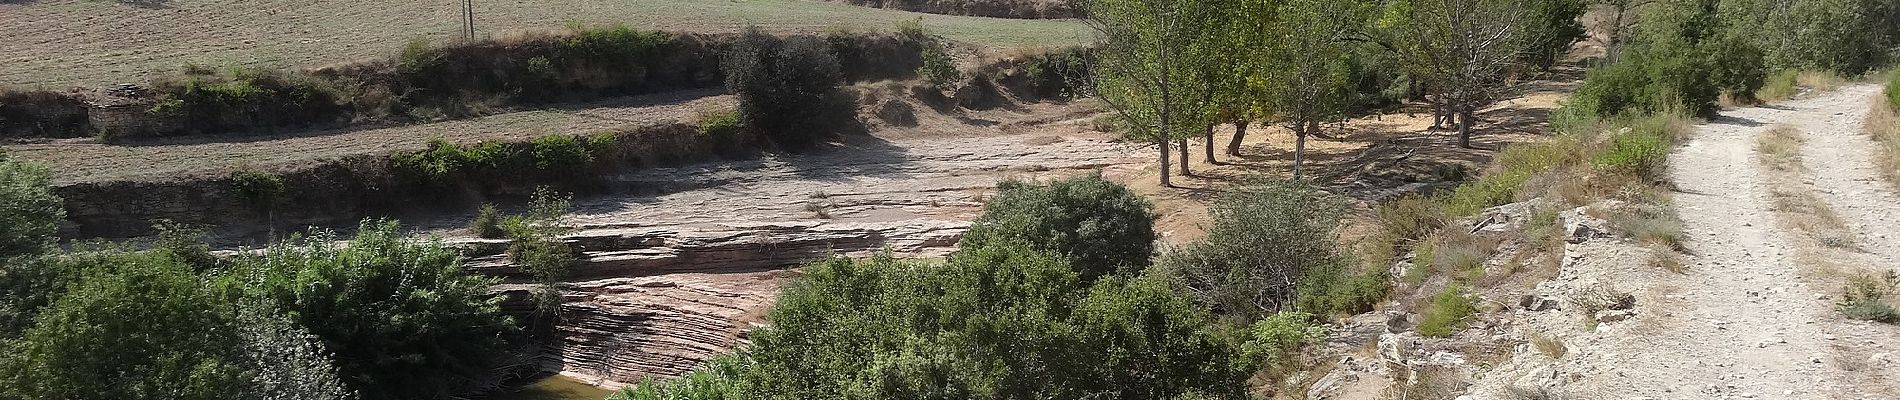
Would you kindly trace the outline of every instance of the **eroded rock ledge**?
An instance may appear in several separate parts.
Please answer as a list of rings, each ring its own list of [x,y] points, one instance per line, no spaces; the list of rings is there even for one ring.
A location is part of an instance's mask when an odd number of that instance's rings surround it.
[[[948,253],[970,224],[963,221],[920,219],[906,221],[837,223],[822,221],[723,224],[701,227],[594,227],[565,238],[583,253],[569,280],[559,285],[562,293],[561,318],[539,361],[546,369],[609,388],[651,377],[678,377],[714,356],[745,342],[745,333],[760,322],[785,277],[795,275],[794,267],[832,254],[863,256],[886,250],[903,257],[941,257]],[[514,282],[496,287],[514,299],[529,298],[520,294],[533,289],[520,269],[506,260],[504,240],[468,239],[453,243],[467,250],[469,270],[503,277]],[[532,309],[517,302],[507,308],[520,312]]]

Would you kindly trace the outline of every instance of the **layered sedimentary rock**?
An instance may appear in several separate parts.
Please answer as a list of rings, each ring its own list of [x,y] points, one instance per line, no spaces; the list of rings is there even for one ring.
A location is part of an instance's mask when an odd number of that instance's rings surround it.
[[[897,222],[836,223],[820,221],[727,224],[686,231],[677,226],[665,228],[607,228],[586,230],[565,239],[583,253],[568,282],[559,283],[562,301],[560,318],[541,358],[546,368],[604,386],[616,386],[650,377],[675,377],[744,342],[746,332],[759,323],[784,279],[796,273],[792,267],[833,254],[860,256],[887,250],[906,257],[944,256],[968,227],[968,222],[940,220],[912,220]],[[523,273],[506,259],[504,240],[467,240],[458,242],[471,256],[468,269],[519,281]],[[502,285],[498,290],[516,292],[511,299],[527,299],[518,293],[531,289],[532,285],[518,283]],[[521,313],[532,309],[516,302],[511,308]]]

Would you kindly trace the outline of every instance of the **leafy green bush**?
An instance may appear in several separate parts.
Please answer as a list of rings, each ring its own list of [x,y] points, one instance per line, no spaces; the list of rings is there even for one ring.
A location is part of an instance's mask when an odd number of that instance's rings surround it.
[[[14,257],[41,253],[55,241],[60,222],[65,219],[64,202],[50,190],[49,183],[52,175],[50,169],[41,164],[15,159],[0,149],[0,264]]]
[[[227,291],[262,300],[285,311],[333,350],[340,377],[366,400],[453,397],[486,383],[502,356],[502,335],[515,329],[509,318],[499,312],[498,298],[488,294],[495,279],[470,275],[462,270],[459,253],[438,242],[405,238],[395,223],[364,222],[355,238],[345,243],[323,231],[304,239],[275,244],[267,251],[238,258],[235,272],[226,281]]]
[[[257,210],[269,210],[286,200],[287,187],[282,178],[275,174],[255,169],[245,168],[234,172],[229,179],[233,186],[233,190],[245,204]]]
[[[1608,148],[1593,158],[1592,164],[1601,169],[1652,178],[1661,172],[1667,160],[1670,143],[1667,133],[1649,129],[1636,129],[1632,128],[1618,133],[1611,136]]]
[[[479,208],[475,218],[471,222],[468,229],[478,237],[485,238],[498,238],[503,237],[504,233],[501,227],[501,217],[499,209],[491,204],[484,204]]]
[[[1465,293],[1465,289],[1456,283],[1447,287],[1432,298],[1427,308],[1421,312],[1421,321],[1416,331],[1422,335],[1430,337],[1441,337],[1448,336],[1461,328],[1467,318],[1476,312],[1473,299]]]
[[[588,167],[595,161],[594,152],[587,146],[583,137],[570,135],[548,135],[535,138],[529,144],[534,166],[542,172],[567,174],[580,172]]]
[[[564,277],[577,259],[574,250],[562,240],[561,236],[574,230],[561,222],[571,208],[568,195],[554,193],[546,187],[539,187],[535,192],[528,214],[511,216],[503,219],[499,227],[510,240],[508,251],[509,259],[519,265],[543,285],[538,299],[543,311],[553,311],[559,304],[559,292],[553,285]]]
[[[956,81],[961,76],[955,64],[945,50],[943,45],[932,40],[924,45],[922,55],[922,66],[918,69],[917,74],[931,84],[938,87],[942,87]]]
[[[1684,112],[1700,116],[1712,115],[1716,110],[1715,100],[1724,92],[1745,96],[1754,94],[1762,85],[1767,71],[1758,45],[1730,29],[1735,23],[1719,16],[1712,1],[1685,2],[1664,2],[1645,14],[1644,21],[1617,62],[1592,70],[1564,107],[1571,110],[1559,114],[1578,114],[1593,118]]]
[[[1883,286],[1883,282],[1869,277],[1857,277],[1850,279],[1846,287],[1841,301],[1836,304],[1836,308],[1849,318],[1893,324],[1900,324],[1900,311],[1885,301],[1886,290],[1894,285],[1891,274]]]
[[[960,249],[977,249],[988,246],[1018,244],[1028,245],[1033,249],[1060,255],[1072,261],[1085,281],[1121,270],[1146,267],[1154,253],[1153,211],[1150,203],[1125,187],[1105,180],[1098,175],[1085,175],[1041,185],[1011,180],[999,184],[1000,195],[990,201],[958,244]]]
[[[1900,111],[1900,69],[1896,69],[1888,73],[1889,79],[1884,90],[1889,106]]]
[[[1783,70],[1767,77],[1762,88],[1755,93],[1754,97],[1766,101],[1774,101],[1787,99],[1793,96],[1798,89],[1797,82],[1800,71],[1796,70]]]
[[[1262,319],[1252,325],[1249,331],[1249,340],[1243,344],[1242,351],[1245,356],[1268,366],[1284,366],[1292,360],[1295,353],[1300,347],[1319,342],[1326,337],[1326,327],[1314,324],[1315,315],[1296,312],[1280,312]]]
[[[1090,284],[1082,282],[1064,259],[1014,246],[992,246],[960,251],[943,265],[897,260],[884,255],[866,260],[833,259],[807,267],[804,276],[788,284],[768,317],[771,324],[752,333],[753,346],[673,382],[642,384],[617,396],[630,399],[781,399],[830,398],[1084,399],[1089,398],[1172,399],[1191,392],[1238,399],[1255,364],[1240,357],[1240,335],[1213,324],[1213,318],[1157,275],[1135,278],[1107,277]]]
[[[822,40],[810,37],[776,38],[754,27],[746,30],[729,47],[721,64],[728,89],[739,97],[741,114],[746,126],[764,133],[766,137],[783,146],[798,147],[808,146],[841,132],[852,120],[853,107],[850,96],[842,92],[843,76],[837,59],[828,44]]]
[[[738,136],[745,130],[745,125],[739,113],[732,110],[707,110],[700,113],[697,133],[703,138],[722,138]]]
[[[247,397],[244,359],[230,309],[188,267],[163,256],[146,254],[118,256],[106,260],[124,265],[74,269],[74,285],[38,315],[36,322],[18,341],[7,343],[7,355],[0,358],[0,397],[28,399],[226,399]]]
[[[1337,252],[1336,229],[1346,207],[1342,201],[1314,188],[1296,183],[1262,182],[1248,185],[1221,198],[1210,210],[1212,225],[1208,227],[1206,239],[1168,253],[1162,259],[1162,265],[1179,276],[1188,288],[1218,313],[1250,321],[1295,308],[1298,298],[1303,295],[1311,308],[1300,311],[1323,313],[1361,308],[1357,299],[1371,294],[1360,290],[1383,293],[1383,286],[1358,288],[1349,260]]]
[[[158,95],[149,113],[174,117],[188,131],[215,133],[246,129],[283,127],[342,122],[349,115],[344,103],[345,96],[329,82],[308,76],[271,71],[250,70],[234,67],[223,73],[201,68],[188,68],[181,76],[155,81],[151,89]],[[115,133],[107,132],[108,137]]]

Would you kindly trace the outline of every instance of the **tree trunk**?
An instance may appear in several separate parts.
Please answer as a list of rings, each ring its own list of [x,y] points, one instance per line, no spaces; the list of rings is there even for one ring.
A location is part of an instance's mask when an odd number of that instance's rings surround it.
[[[1459,146],[1466,148],[1473,148],[1470,143],[1472,131],[1473,112],[1468,109],[1463,109],[1458,112],[1458,118],[1457,122],[1458,126]]]
[[[1444,110],[1443,104],[1435,99],[1431,99],[1431,103],[1432,123],[1428,130],[1440,130],[1444,128],[1444,120],[1447,113]]]
[[[1240,149],[1244,137],[1248,128],[1249,121],[1245,120],[1235,122],[1235,132],[1227,147],[1227,151],[1228,155],[1237,157],[1242,155]]]
[[[1294,167],[1293,180],[1297,181],[1302,179],[1303,175],[1304,149],[1308,134],[1304,123],[1299,123],[1295,129],[1296,139],[1296,144],[1294,158]]]
[[[1178,139],[1179,164],[1181,177],[1192,176],[1190,168],[1191,159],[1190,158],[1190,142],[1188,137],[1185,135]]]
[[[1216,143],[1214,130],[1216,125],[1210,124],[1205,127],[1204,135],[1205,137],[1205,151],[1206,161],[1213,165],[1221,165],[1215,156],[1216,150],[1215,152],[1214,144]]]
[[[1160,184],[1164,187],[1172,187],[1169,169],[1172,165],[1170,161],[1169,141],[1165,130],[1159,130],[1156,132],[1159,151],[1159,164]],[[1162,121],[1166,121],[1165,113]]]

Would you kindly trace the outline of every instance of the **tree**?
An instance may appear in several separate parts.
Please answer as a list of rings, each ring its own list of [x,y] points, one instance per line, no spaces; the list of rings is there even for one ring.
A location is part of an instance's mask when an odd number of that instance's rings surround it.
[[[1196,120],[1207,117],[1206,109],[1210,103],[1202,100],[1204,93],[1193,90],[1192,80],[1202,71],[1204,60],[1196,57],[1192,49],[1213,22],[1207,19],[1221,15],[1206,8],[1212,2],[1205,0],[1090,0],[1086,5],[1088,17],[1085,21],[1097,34],[1096,64],[1091,76],[1098,95],[1139,136],[1153,139],[1159,148],[1160,182],[1163,186],[1172,186],[1168,169],[1170,165],[1169,141],[1201,127]]]
[[[1520,0],[1399,0],[1387,4],[1386,19],[1379,22],[1386,36],[1386,43],[1405,60],[1415,77],[1435,94],[1449,115],[1455,115],[1460,146],[1469,148],[1476,110],[1502,97],[1500,92],[1510,87],[1507,72],[1523,58],[1523,54],[1545,33],[1532,27],[1538,22],[1536,4]]]
[[[1592,0],[1593,4],[1605,6],[1610,16],[1605,47],[1606,52],[1605,63],[1613,63],[1619,60],[1623,49],[1628,40],[1629,34],[1635,27],[1639,19],[1641,9],[1655,3],[1660,0]]]
[[[1128,268],[1136,269],[1146,266],[1153,254],[1154,230],[1152,205],[1125,187],[1102,179],[1099,175],[1086,175],[1041,185],[1016,181],[1005,181],[999,185],[1000,195],[991,201],[959,243],[959,247],[965,249],[1014,244],[1024,245],[1035,250],[1063,256],[1071,262],[1082,277],[1089,280]]]
[[[511,320],[499,312],[498,298],[488,294],[495,279],[470,275],[462,270],[459,253],[437,242],[405,238],[395,223],[364,222],[355,238],[342,244],[331,233],[318,233],[304,239],[276,244],[267,251],[238,260],[236,270],[226,285],[245,297],[265,299],[273,306],[283,309],[335,354],[338,374],[365,399],[426,399],[456,396],[486,381],[502,356],[503,334],[514,330]]]
[[[1364,14],[1362,8],[1357,2],[1320,0],[1246,0],[1244,10],[1263,17],[1246,28],[1251,48],[1255,49],[1254,76],[1259,77],[1268,102],[1296,137],[1294,168],[1294,180],[1302,177],[1305,145],[1308,136],[1314,134],[1320,122],[1334,119],[1344,114],[1352,86],[1348,80],[1347,61],[1353,46],[1347,40],[1348,36],[1363,24],[1359,16]]]
[[[51,177],[51,169],[39,164],[11,158],[6,152],[0,149],[0,262],[19,256],[37,254],[48,248],[55,238],[60,222],[64,220],[65,214],[62,200],[52,193],[48,184]]]
[[[154,252],[101,259],[113,264],[75,270],[82,277],[43,312],[19,340],[8,344],[8,353],[0,363],[0,398],[29,399],[194,399],[211,400],[245,398],[247,385],[240,340],[234,328],[234,315],[188,266]]]
[[[755,27],[750,27],[730,45],[721,62],[728,90],[739,96],[741,115],[748,127],[764,134],[781,146],[798,147],[809,146],[846,128],[851,119],[852,99],[840,90],[844,78],[838,61],[829,44],[818,38],[801,36],[784,39],[777,38]]]

